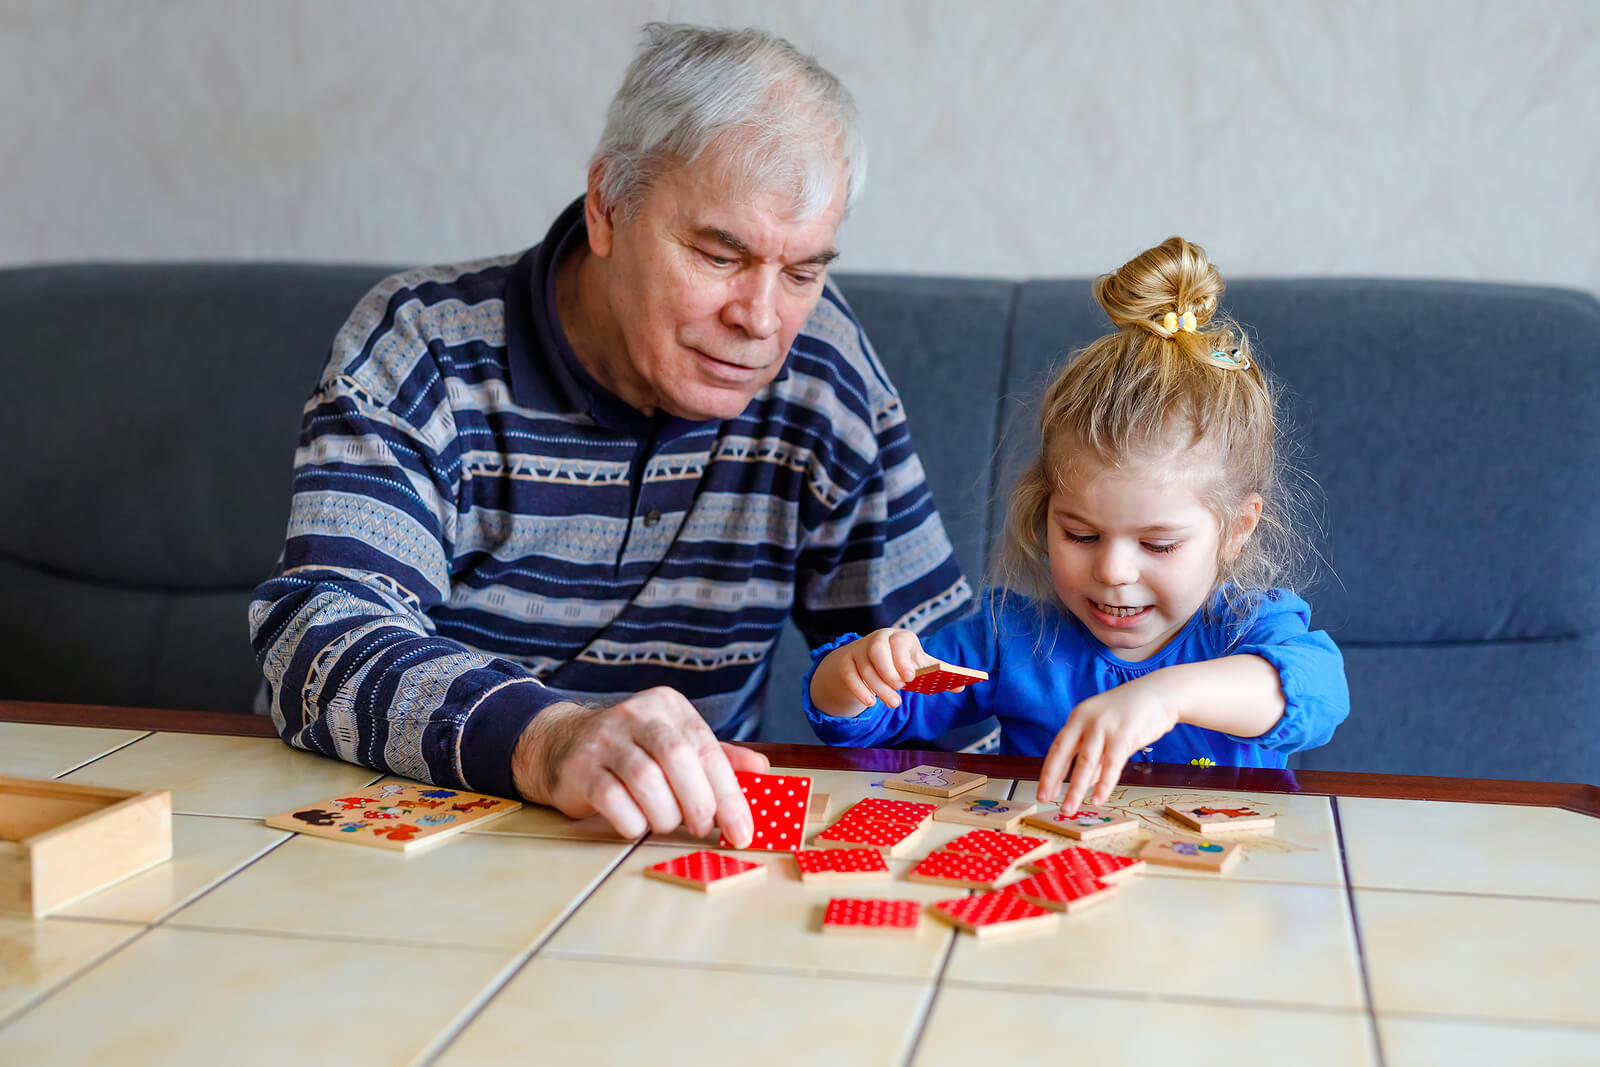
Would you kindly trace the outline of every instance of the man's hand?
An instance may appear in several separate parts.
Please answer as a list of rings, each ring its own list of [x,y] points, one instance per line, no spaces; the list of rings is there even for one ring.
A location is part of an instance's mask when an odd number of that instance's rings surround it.
[[[528,801],[551,806],[576,819],[598,812],[623,836],[635,838],[649,829],[665,834],[683,823],[695,836],[704,836],[718,825],[736,847],[747,847],[755,831],[748,805],[733,771],[762,772],[770,766],[766,757],[749,749],[719,742],[698,712],[681,693],[668,687],[655,687],[609,707],[589,708],[574,704],[557,704],[540,711],[520,739],[513,754],[513,779],[518,790]]]

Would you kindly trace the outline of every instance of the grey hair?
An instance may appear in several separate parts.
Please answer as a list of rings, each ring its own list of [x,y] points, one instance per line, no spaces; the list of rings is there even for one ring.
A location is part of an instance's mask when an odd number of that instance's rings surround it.
[[[652,181],[666,167],[691,163],[712,143],[726,137],[726,166],[739,189],[791,191],[799,218],[814,218],[832,202],[841,166],[846,180],[846,209],[856,200],[866,175],[866,151],[855,104],[840,80],[785,40],[756,29],[729,30],[655,22],[644,26],[643,42],[609,108],[606,125],[590,163],[602,165],[597,191],[602,205],[632,213]]]

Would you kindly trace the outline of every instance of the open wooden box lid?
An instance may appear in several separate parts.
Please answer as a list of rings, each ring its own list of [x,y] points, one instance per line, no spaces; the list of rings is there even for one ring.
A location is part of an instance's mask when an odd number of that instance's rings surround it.
[[[0,776],[0,910],[40,916],[137,872],[169,859],[172,853],[171,797],[168,791],[146,792],[73,784],[52,780]]]

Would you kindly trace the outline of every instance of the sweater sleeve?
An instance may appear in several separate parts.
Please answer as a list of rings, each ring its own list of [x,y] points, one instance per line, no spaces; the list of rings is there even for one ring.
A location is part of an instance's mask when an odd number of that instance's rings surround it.
[[[1310,607],[1303,599],[1285,590],[1271,590],[1262,597],[1255,615],[1230,654],[1256,654],[1277,669],[1286,706],[1278,722],[1260,737],[1230,737],[1238,742],[1289,753],[1314,748],[1327,743],[1350,710],[1350,699],[1341,652],[1325,631],[1309,629]]]
[[[810,697],[810,681],[825,655],[856,639],[860,635],[848,634],[811,651],[812,667],[801,680],[801,702],[814,731],[825,744],[854,747],[886,747],[910,741],[928,740],[961,726],[982,721],[993,715],[993,686],[983,683],[967,686],[963,691],[925,694],[901,692],[901,707],[892,709],[880,699],[856,717],[835,717],[817,710]],[[998,649],[984,611],[975,615],[950,624],[922,640],[924,651],[937,659],[995,674]]]
[[[321,382],[305,408],[296,460],[286,544],[277,574],[256,589],[249,611],[250,638],[268,688],[273,719],[284,741],[294,746],[429,783],[515,796],[510,758],[516,740],[539,710],[571,695],[544,687],[522,666],[437,636],[427,612],[449,597],[459,466],[447,397],[421,343],[400,322],[388,325],[380,337],[353,336],[349,323],[336,341]]]

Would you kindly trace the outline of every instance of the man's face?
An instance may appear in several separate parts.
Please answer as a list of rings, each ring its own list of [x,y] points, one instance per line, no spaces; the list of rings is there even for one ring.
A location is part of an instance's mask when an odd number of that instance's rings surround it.
[[[630,219],[620,207],[600,214],[591,186],[589,220],[591,251],[606,260],[606,313],[612,321],[593,355],[601,365],[589,367],[601,382],[636,409],[648,412],[658,408],[690,420],[726,419],[737,415],[780,371],[789,348],[821,295],[827,264],[836,256],[835,237],[844,212],[845,193],[842,179],[828,208],[812,220],[794,219],[790,196],[775,192],[741,192],[715,166],[715,144],[692,165],[666,170],[647,190]]]

